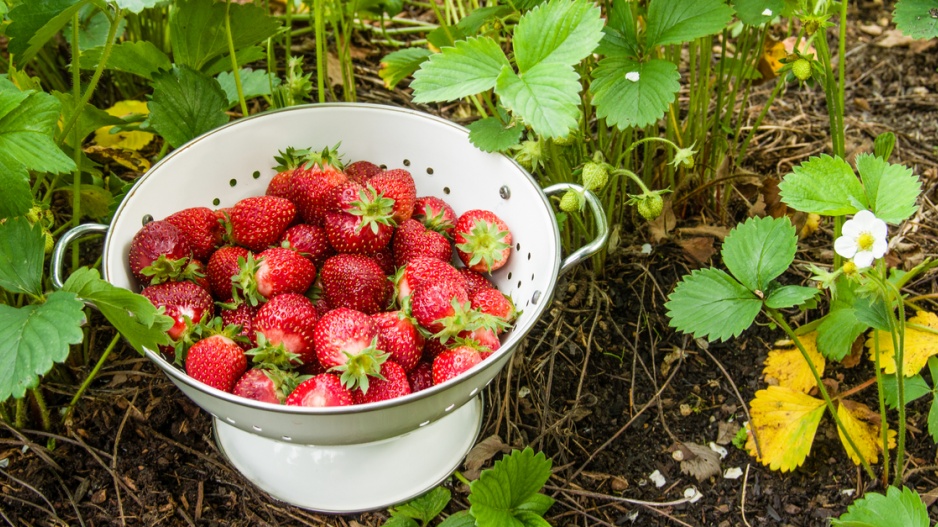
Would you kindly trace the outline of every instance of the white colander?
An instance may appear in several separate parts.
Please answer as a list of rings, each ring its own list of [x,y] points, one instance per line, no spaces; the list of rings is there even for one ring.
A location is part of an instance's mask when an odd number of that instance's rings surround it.
[[[163,218],[181,209],[198,206],[227,207],[248,196],[263,194],[274,173],[273,155],[288,146],[319,149],[340,143],[346,161],[366,160],[392,168],[406,168],[413,174],[419,195],[436,195],[448,201],[458,214],[473,208],[491,209],[509,225],[515,244],[508,264],[494,273],[492,280],[523,312],[497,352],[475,368],[444,384],[394,400],[342,408],[307,408],[269,405],[237,397],[197,382],[153,351],[146,353],[188,397],[213,416],[217,443],[231,463],[252,482],[276,498],[309,509],[338,513],[378,509],[414,497],[439,483],[455,469],[476,440],[482,417],[481,390],[494,378],[549,304],[558,276],[605,245],[609,233],[602,207],[593,194],[585,193],[599,234],[592,242],[562,259],[557,222],[546,195],[581,187],[565,183],[542,190],[533,178],[509,157],[481,152],[469,142],[467,129],[442,119],[413,110],[368,104],[317,104],[286,109],[244,118],[200,136],[172,152],[138,180],[119,207],[110,225],[86,224],[63,235],[53,254],[53,281],[61,287],[63,253],[71,241],[90,232],[106,232],[102,265],[103,277],[116,286],[139,290],[126,262],[130,240],[146,221]]]

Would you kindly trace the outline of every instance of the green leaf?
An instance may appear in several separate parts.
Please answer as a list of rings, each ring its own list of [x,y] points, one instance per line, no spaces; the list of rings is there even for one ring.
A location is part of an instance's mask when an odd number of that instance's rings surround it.
[[[504,106],[523,120],[538,135],[545,138],[567,137],[577,125],[580,116],[579,77],[573,67],[560,64],[540,63],[520,76],[514,73],[509,66],[504,67],[498,78],[495,90]]]
[[[437,525],[437,527],[476,527],[475,519],[472,517],[468,510],[462,510],[451,515]]]
[[[73,293],[82,299],[93,303],[107,319],[128,341],[136,349],[142,354],[145,349],[156,350],[161,346],[170,344],[170,339],[166,332],[174,323],[172,318],[161,314],[147,298],[125,289],[114,286],[101,278],[97,270],[88,268],[80,268],[67,279],[62,290]]]
[[[148,41],[127,41],[114,45],[106,65],[108,69],[129,73],[150,80],[160,71],[167,71],[171,69],[172,65],[169,58],[164,52]],[[82,69],[95,69],[100,61],[103,51],[103,47],[88,50],[82,53],[79,63]]]
[[[227,97],[217,81],[203,74],[186,67],[175,67],[172,71],[159,75],[153,82],[154,90],[148,105],[150,125],[173,147],[177,147],[202,134],[228,122],[228,117],[225,112],[228,107]]]
[[[782,199],[786,204],[799,211],[824,215],[839,216],[856,213],[857,211],[868,207],[863,187],[851,168],[842,158],[822,155],[818,157],[813,157],[800,165],[793,168],[793,172],[786,175],[778,186],[781,192]]]
[[[468,125],[470,142],[482,151],[489,152],[503,152],[518,144],[525,127],[515,123],[507,127],[496,117],[488,117],[474,122]]]
[[[916,201],[921,192],[921,181],[913,175],[912,170],[902,165],[890,164],[883,158],[870,154],[859,154],[856,158],[856,166],[863,184],[871,212],[878,218],[888,223],[897,224],[914,214],[917,210]]]
[[[891,311],[881,299],[876,298],[872,299],[864,298],[859,298],[853,303],[857,321],[880,331],[890,331],[890,319],[892,315]]]
[[[771,290],[771,292],[765,299],[765,305],[770,308],[775,309],[783,309],[802,305],[817,296],[820,291],[816,288],[790,285]]]
[[[101,127],[127,124],[124,120],[118,117],[113,116],[91,104],[85,104],[82,108],[82,113],[72,131],[66,139],[66,143],[70,145],[74,145],[74,136],[77,130],[81,142],[90,134]],[[60,101],[61,106],[62,120],[66,120],[70,119],[74,112],[74,99],[72,95],[56,91],[51,93]]]
[[[733,10],[722,0],[695,0],[691,1],[653,0],[649,5],[647,17],[646,48],[671,44],[678,44],[691,41],[697,38],[717,33],[723,30],[733,17]]]
[[[714,268],[708,268],[695,271],[684,277],[671,294],[665,306],[668,310],[669,325],[683,332],[692,334],[695,338],[704,337],[711,341],[718,339],[724,341],[732,337],[737,337],[753,323],[762,306],[762,302],[756,295],[725,272]]]
[[[938,443],[938,397],[934,397],[932,401],[927,418],[928,431],[934,442]]]
[[[114,198],[110,190],[93,184],[81,184],[79,197],[81,210],[83,217],[88,217],[97,220],[101,220],[110,214],[112,205]],[[72,190],[70,187],[63,190],[71,201]]]
[[[242,86],[242,91],[246,100],[271,94],[271,85],[275,88],[280,85],[282,79],[263,70],[241,69],[240,74]],[[238,104],[238,94],[233,72],[222,72],[216,78],[216,80],[226,94],[228,102],[228,109]]]
[[[139,13],[148,8],[154,7],[164,0],[115,0],[115,3],[121,8],[129,11],[133,13]]]
[[[421,527],[414,519],[404,516],[391,516],[383,523],[381,527]]]
[[[734,0],[732,3],[737,17],[745,24],[752,26],[759,26],[770,21],[781,14],[785,6],[784,0]]]
[[[841,306],[843,307],[832,308],[830,312],[824,316],[821,323],[818,327],[818,334],[817,343],[818,349],[825,358],[840,361],[850,353],[852,345],[859,336],[870,327],[858,320],[856,310],[851,306]]]
[[[392,89],[400,82],[415,72],[432,54],[427,48],[408,47],[400,50],[395,51],[385,56],[381,61],[381,66],[378,73],[383,80],[386,88]]]
[[[532,513],[538,516],[543,516],[553,504],[555,500],[549,496],[539,493],[532,495],[524,502],[518,505],[516,509],[520,511],[524,511]]]
[[[78,49],[83,53],[89,49],[105,45],[110,28],[111,23],[106,14],[98,9],[85,7],[80,14],[79,34]],[[70,21],[63,29],[62,33],[69,45],[73,47],[72,38],[72,25]],[[126,19],[122,19],[119,24],[116,34],[119,38],[124,32],[126,25]]]
[[[511,454],[496,462],[493,468],[484,470],[478,479],[470,483],[470,513],[479,525],[517,525],[519,512],[515,509],[528,501],[541,490],[551,475],[551,462],[542,452],[536,453],[529,447],[521,451],[514,450]],[[521,519],[523,525],[530,524]]]
[[[417,103],[437,102],[454,100],[485,91],[494,87],[503,68],[511,69],[508,60],[497,41],[489,37],[477,37],[458,42],[452,47],[443,48],[440,53],[434,54],[414,73],[414,79],[410,85],[414,92],[413,100]]]
[[[922,376],[919,374],[905,379],[904,385],[905,405],[922,397],[932,392],[932,390],[928,385]],[[892,409],[897,409],[899,405],[898,387],[896,375],[883,375],[884,401]]]
[[[596,50],[598,54],[608,57],[615,56],[637,59],[641,53],[636,32],[636,23],[632,7],[635,3],[622,0],[614,0],[609,12],[608,20],[604,32],[603,38]]]
[[[550,63],[573,66],[591,53],[603,37],[603,22],[600,9],[594,2],[585,0],[551,0],[525,13],[520,19],[515,29],[512,42],[516,63],[522,75],[542,63]]]
[[[0,287],[12,293],[25,293],[37,296],[42,294],[42,282],[44,255],[45,237],[39,225],[31,226],[25,218],[19,217],[0,223]]]
[[[653,59],[646,62],[638,62],[623,56],[615,56],[601,59],[593,71],[593,78],[589,90],[593,94],[597,117],[605,118],[608,124],[616,126],[621,130],[631,127],[643,127],[655,122],[663,116],[671,103],[673,103],[680,88],[680,74],[675,63],[660,59]]]
[[[250,46],[245,48],[236,50],[235,56],[238,66],[242,67],[249,63],[265,60],[267,57],[265,50],[258,46]],[[221,73],[232,71],[232,62],[229,54],[224,54],[217,57],[202,67],[200,71],[208,76],[214,77]]]
[[[15,63],[21,65],[26,64],[42,46],[56,35],[71,20],[73,15],[84,5],[80,0],[29,0],[21,3],[9,11],[8,17],[11,21],[6,30],[6,35],[10,38],[8,49]]]
[[[921,498],[916,492],[905,487],[901,490],[890,485],[885,496],[878,493],[868,493],[848,507],[848,511],[836,519],[832,519],[831,525],[837,527],[929,527],[930,522],[927,509]]]
[[[721,253],[726,266],[734,277],[752,291],[767,291],[769,283],[790,267],[797,248],[797,238],[795,228],[787,217],[777,218],[766,217],[762,218],[752,218],[732,230],[724,241]]]
[[[389,509],[392,517],[404,517],[419,520],[422,524],[426,524],[439,515],[447,505],[451,498],[451,492],[444,487],[438,486],[424,494],[405,503]]]
[[[900,31],[904,34],[913,38],[922,39],[938,38],[938,0],[901,0],[896,4],[893,16],[893,20]]]
[[[37,386],[41,375],[46,374],[55,363],[61,363],[68,357],[70,345],[80,343],[83,337],[81,326],[85,322],[84,305],[73,293],[62,291],[50,293],[43,304],[31,304],[18,308],[0,304],[0,403],[11,397],[22,398],[26,390]]]
[[[170,33],[172,40],[174,60],[177,65],[187,66],[201,71],[212,59],[228,53],[229,49],[225,28],[226,2],[207,2],[203,0],[178,0],[176,9],[172,11],[170,19]],[[254,45],[275,34],[280,26],[279,22],[267,14],[267,10],[260,5],[231,3],[230,8],[230,26],[233,43],[236,50]]]

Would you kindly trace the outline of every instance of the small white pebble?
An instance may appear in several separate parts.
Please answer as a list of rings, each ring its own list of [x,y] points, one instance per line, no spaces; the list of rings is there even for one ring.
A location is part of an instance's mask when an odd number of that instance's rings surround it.
[[[768,16],[767,17],[773,16],[773,12],[771,9],[767,8],[762,12],[763,17],[764,16]]]
[[[700,500],[704,496],[694,487],[690,487],[684,490],[684,495],[685,499],[688,499],[690,503],[694,503]]]
[[[6,469],[9,465],[9,458],[2,458],[4,459],[0,459],[0,469]]]
[[[640,73],[637,71],[632,71],[625,74],[625,79],[634,82],[638,82],[640,78]]]
[[[743,474],[742,469],[738,467],[734,467],[727,469],[724,473],[723,477],[726,479],[732,479],[734,480],[740,478]]]
[[[651,254],[652,250],[652,246],[650,243],[646,243],[641,246],[641,254],[646,255]]]
[[[719,454],[722,460],[728,455],[727,449],[711,441],[709,444],[710,449]]]
[[[664,486],[666,482],[665,477],[661,474],[659,470],[655,470],[655,471],[651,473],[648,477],[655,485],[658,489]]]
[[[528,396],[531,392],[529,388],[525,386],[523,386],[518,390],[518,394],[517,394],[519,398],[524,398]]]
[[[842,494],[846,496],[851,497],[855,494],[856,490],[854,489],[845,489],[841,491],[841,495]]]

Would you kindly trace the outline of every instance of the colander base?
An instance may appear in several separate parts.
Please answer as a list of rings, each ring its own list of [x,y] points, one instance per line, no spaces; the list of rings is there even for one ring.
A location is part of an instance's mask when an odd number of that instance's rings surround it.
[[[276,499],[302,508],[319,512],[340,514],[382,509],[418,496],[440,483],[457,468],[473,445],[481,428],[483,403],[477,395],[467,403],[441,419],[403,435],[371,443],[339,446],[310,446],[280,441],[243,431],[215,417],[214,424],[216,442],[221,452],[237,470],[257,487]]]

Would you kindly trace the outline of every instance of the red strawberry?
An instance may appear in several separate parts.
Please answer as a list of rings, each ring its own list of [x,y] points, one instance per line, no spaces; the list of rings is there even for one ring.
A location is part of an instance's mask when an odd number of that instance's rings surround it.
[[[467,292],[471,298],[473,296],[479,291],[483,289],[495,289],[495,286],[482,274],[467,268],[461,267],[458,270],[463,276],[466,281]]]
[[[185,371],[194,379],[225,392],[231,392],[235,384],[247,368],[247,360],[244,352],[241,347],[230,338],[222,334],[215,334],[196,342],[189,350],[185,360]]]
[[[135,234],[131,241],[128,257],[131,272],[143,286],[150,284],[150,278],[143,273],[143,269],[149,266],[162,255],[169,260],[190,259],[193,254],[187,236],[173,224],[164,220],[148,222]]]
[[[307,161],[310,153],[308,149],[297,149],[293,147],[287,147],[284,151],[280,151],[278,156],[273,159],[279,164],[273,168],[278,171],[273,177],[269,183],[265,193],[267,195],[285,198],[289,198],[290,186],[293,175],[298,167]]]
[[[164,307],[166,315],[174,319],[174,325],[166,332],[175,342],[183,337],[188,327],[206,320],[210,320],[214,315],[214,304],[208,291],[191,282],[185,281],[183,282],[167,282],[148,286],[140,293],[145,297],[156,307]]]
[[[224,246],[215,251],[210,258],[206,267],[206,272],[213,296],[217,300],[223,302],[231,301],[233,297],[233,278],[240,273],[239,259],[246,259],[249,253],[247,249],[237,246]]]
[[[327,198],[334,187],[349,180],[342,170],[342,164],[334,150],[327,149],[322,152],[311,156],[310,160],[297,168],[293,175],[290,185],[289,197],[295,204],[298,212],[306,224],[322,225],[327,209]]]
[[[358,191],[356,197],[342,187],[335,205],[337,210],[325,213],[324,225],[330,245],[339,253],[347,253],[368,254],[376,252],[386,247],[390,241],[394,231],[392,212],[393,201],[378,194],[370,186]]]
[[[392,243],[392,247],[395,266],[399,267],[405,265],[412,259],[418,256],[425,256],[439,259],[446,262],[450,261],[452,257],[452,247],[444,235],[426,228],[418,220],[408,219],[401,224],[395,232]]]
[[[332,308],[344,307],[370,314],[385,310],[387,306],[393,287],[378,264],[371,257],[349,254],[339,254],[327,259],[322,268],[320,278],[323,297]]]
[[[368,161],[359,160],[349,164],[345,168],[345,172],[349,179],[363,185],[374,176],[382,172],[382,168]]]
[[[289,248],[297,251],[310,260],[318,267],[329,257],[333,255],[334,251],[330,245],[324,227],[306,224],[301,223],[293,226],[287,229],[280,241],[281,246]]]
[[[294,293],[284,293],[273,297],[259,309],[253,320],[253,327],[255,331],[263,334],[267,341],[272,345],[282,344],[288,353],[297,355],[299,360],[303,364],[311,363],[317,360],[313,343],[313,330],[318,319],[317,311],[312,301],[302,295]]]
[[[420,361],[414,369],[409,372],[408,377],[412,393],[418,392],[433,386],[432,373],[432,363]]]
[[[517,316],[517,312],[511,298],[503,294],[495,288],[483,289],[470,296],[470,300],[472,308],[493,316],[507,324],[512,323]]]
[[[240,327],[241,329],[238,335],[245,338],[245,342],[239,343],[243,349],[247,350],[253,348],[257,345],[255,332],[253,326],[253,320],[257,313],[258,307],[245,303],[240,303],[234,309],[222,306],[220,310],[220,314],[224,325],[235,325]]]
[[[416,288],[411,296],[411,306],[412,314],[421,326],[432,333],[436,334],[445,330],[450,337],[465,329],[463,315],[467,311],[469,298],[461,281],[443,280],[423,284]]]
[[[499,268],[507,263],[511,250],[512,237],[507,225],[491,211],[475,209],[462,214],[457,220],[454,232],[454,238],[457,254],[460,259],[469,269],[481,272],[490,272]]]
[[[411,320],[399,311],[389,311],[372,314],[371,317],[378,327],[378,348],[390,355],[389,360],[396,362],[407,372],[414,368],[422,356],[425,339]]]
[[[397,225],[410,218],[413,213],[416,196],[416,189],[413,177],[408,170],[401,169],[394,169],[379,173],[368,180],[368,184],[374,188],[381,195],[394,201],[393,208],[393,219]]]
[[[369,256],[377,262],[383,273],[388,276],[393,275],[396,271],[396,267],[393,260],[393,254],[389,245],[383,249],[370,255]]]
[[[223,243],[224,227],[213,210],[206,207],[192,207],[176,212],[164,219],[175,226],[187,236],[194,258],[206,262],[210,255]]]
[[[281,405],[288,395],[293,391],[299,383],[298,377],[290,372],[259,368],[253,368],[248,370],[239,378],[232,391],[234,395],[258,401]]]
[[[407,374],[402,366],[392,361],[386,361],[381,366],[381,376],[384,378],[374,378],[370,381],[368,391],[356,390],[352,391],[353,401],[357,404],[362,404],[394,399],[411,393],[411,388]]]
[[[480,363],[489,354],[481,351],[467,345],[461,345],[443,352],[433,360],[432,369],[433,384],[437,385],[452,379]]]
[[[352,395],[342,383],[338,375],[324,373],[315,376],[302,382],[286,399],[285,404],[292,406],[318,407],[349,406],[353,404]]]
[[[142,269],[140,273],[149,278],[149,284],[152,285],[170,281],[188,281],[209,290],[211,286],[206,274],[204,266],[200,260],[183,258],[172,260],[161,254],[152,264]]]
[[[443,343],[440,339],[431,337],[426,339],[424,347],[423,360],[427,361],[431,361],[437,357],[441,353],[449,348],[449,346]]]
[[[394,279],[397,298],[402,299],[411,295],[415,289],[426,283],[437,281],[442,281],[460,283],[464,285],[464,280],[457,270],[447,262],[435,258],[418,256],[412,259],[402,268]]]
[[[237,244],[253,251],[261,251],[277,243],[296,216],[296,208],[290,200],[281,197],[264,195],[245,198],[236,203],[229,212],[230,232],[231,240]]]
[[[416,199],[412,217],[424,224],[427,228],[444,234],[448,239],[452,239],[457,217],[451,206],[440,198],[433,196],[424,196]]]
[[[498,335],[498,330],[487,327],[478,327],[471,330],[467,330],[459,333],[457,342],[470,342],[479,348],[493,352],[499,349],[501,345]]]
[[[273,247],[261,252],[256,258],[250,255],[240,261],[240,271],[233,281],[237,293],[236,300],[242,299],[255,305],[284,293],[306,293],[316,276],[315,265],[295,251],[280,247]]]
[[[378,327],[366,313],[341,307],[327,313],[318,321],[314,330],[314,342],[318,360],[327,371],[342,371],[341,380],[350,390],[359,387],[363,391],[367,392],[369,384],[369,376],[380,376],[380,369],[388,355],[377,350],[378,334]]]

